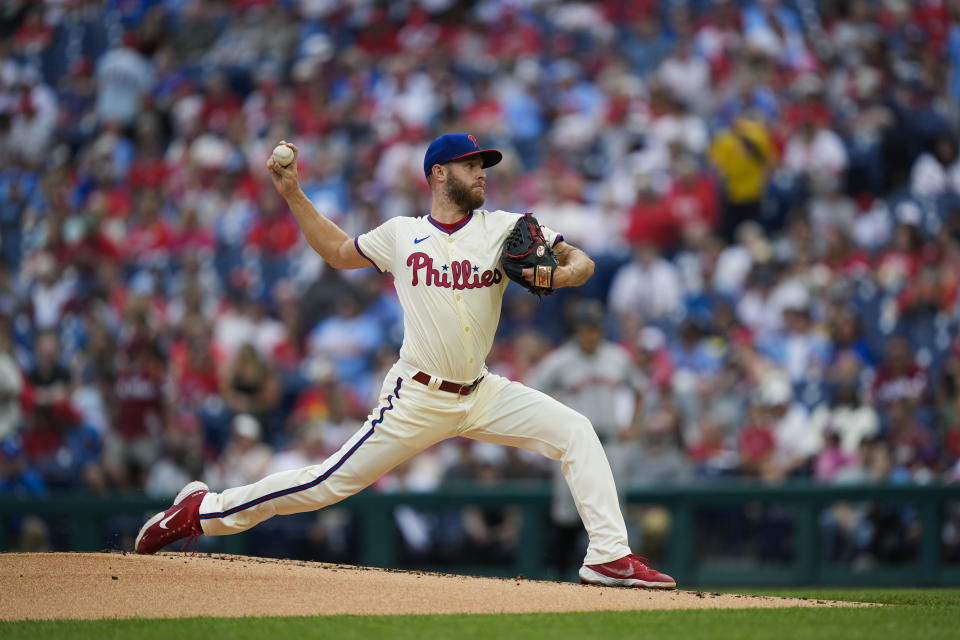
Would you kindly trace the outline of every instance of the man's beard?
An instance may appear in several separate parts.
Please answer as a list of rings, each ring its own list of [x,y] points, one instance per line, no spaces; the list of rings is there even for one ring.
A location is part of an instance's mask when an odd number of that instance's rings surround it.
[[[449,179],[446,184],[446,195],[449,200],[459,208],[465,211],[472,211],[483,205],[485,201],[485,196],[483,192],[476,194],[462,181],[451,174]]]

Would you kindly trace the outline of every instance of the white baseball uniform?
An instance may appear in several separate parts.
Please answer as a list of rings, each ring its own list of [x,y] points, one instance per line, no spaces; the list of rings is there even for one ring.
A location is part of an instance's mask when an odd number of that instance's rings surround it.
[[[273,474],[251,485],[205,495],[200,508],[201,527],[207,536],[239,533],[275,515],[304,512],[328,506],[362,490],[386,472],[439,441],[456,436],[524,448],[558,460],[590,539],[584,564],[601,564],[630,554],[613,476],[599,440],[589,420],[547,395],[487,371],[485,364],[497,328],[503,294],[508,282],[499,265],[502,244],[517,220],[517,213],[478,210],[448,230],[428,216],[416,218],[397,217],[354,240],[357,248],[379,271],[392,273],[404,314],[404,338],[399,359],[384,379],[379,402],[359,431],[347,441],[339,451],[319,465]],[[479,380],[469,395],[440,390],[443,381],[467,385]],[[544,228],[546,241],[556,244],[562,236]],[[428,385],[413,379],[420,371],[430,376]]]

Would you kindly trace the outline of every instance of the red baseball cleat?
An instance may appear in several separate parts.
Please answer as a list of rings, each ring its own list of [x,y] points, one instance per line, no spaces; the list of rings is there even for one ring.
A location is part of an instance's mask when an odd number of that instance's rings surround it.
[[[135,551],[140,554],[153,554],[169,544],[188,537],[195,538],[203,534],[199,517],[200,503],[209,490],[208,485],[199,481],[193,481],[186,485],[177,495],[171,507],[165,511],[158,513],[147,521],[140,530],[135,542]]]
[[[676,584],[674,579],[649,567],[647,559],[631,554],[617,560],[597,565],[583,565],[579,571],[580,582],[586,584],[627,587],[667,589],[676,589]]]

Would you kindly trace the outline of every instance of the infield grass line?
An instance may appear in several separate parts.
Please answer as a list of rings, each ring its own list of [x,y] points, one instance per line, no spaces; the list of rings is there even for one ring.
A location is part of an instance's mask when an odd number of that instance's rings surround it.
[[[852,602],[866,602],[893,605],[939,607],[960,607],[960,589],[940,588],[889,589],[879,588],[837,587],[816,589],[780,588],[767,588],[730,588],[717,590],[726,593],[735,593],[766,596],[812,598],[811,594],[816,594],[816,599]]]
[[[768,638],[779,640],[821,640],[840,637],[846,640],[917,638],[936,640],[956,639],[960,621],[960,590],[876,590],[872,589],[788,590],[751,589],[742,592],[766,595],[788,595],[818,599],[836,599],[886,603],[883,607],[796,608],[772,609],[655,611],[504,615],[338,616],[258,618],[210,618],[0,622],[0,635],[4,640],[24,638],[116,639],[159,640],[229,637],[234,640],[295,637],[346,640],[380,638],[395,640],[421,640],[455,638],[486,640],[497,637],[512,640],[542,639],[559,640],[665,638],[689,640],[733,640]]]

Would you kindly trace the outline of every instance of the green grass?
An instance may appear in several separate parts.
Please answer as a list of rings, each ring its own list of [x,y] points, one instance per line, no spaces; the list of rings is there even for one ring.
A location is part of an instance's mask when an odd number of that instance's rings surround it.
[[[855,588],[845,588],[799,589],[769,588],[738,589],[734,588],[724,589],[723,592],[788,597],[802,597],[851,602],[867,602],[894,605],[925,607],[960,608],[960,589],[932,588],[894,589],[877,588],[873,589]]]
[[[874,608],[709,610],[511,615],[398,616],[347,616],[223,619],[199,618],[173,620],[56,621],[0,623],[0,636],[6,640],[29,638],[109,639],[113,638],[160,639],[165,640],[227,638],[233,640],[269,638],[320,638],[341,640],[375,638],[422,640],[433,638],[524,639],[575,640],[633,638],[680,640],[738,640],[746,638],[774,638],[778,640],[841,638],[845,640],[919,638],[926,640],[957,638],[960,625],[960,589],[911,589],[895,590],[865,589],[778,590],[738,590],[738,592],[866,602],[881,602],[888,606]]]

